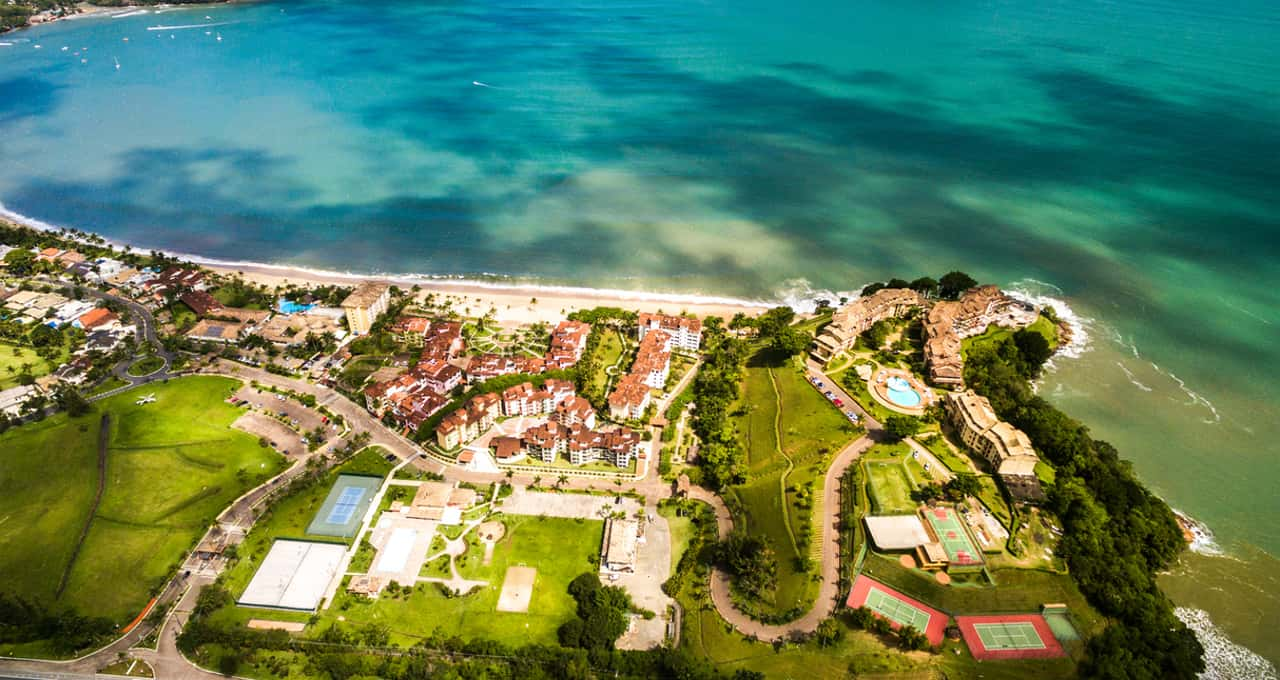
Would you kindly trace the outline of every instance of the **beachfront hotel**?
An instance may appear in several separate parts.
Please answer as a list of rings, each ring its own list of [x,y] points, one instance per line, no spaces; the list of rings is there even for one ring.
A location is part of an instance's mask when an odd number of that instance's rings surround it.
[[[387,310],[390,298],[390,287],[387,283],[375,282],[366,282],[360,284],[340,305],[346,314],[350,331],[354,334],[368,334],[376,318]]]
[[[686,317],[647,313],[641,312],[638,317],[638,339],[642,342],[651,331],[660,330],[667,334],[670,338],[668,345],[668,350],[691,354],[696,354],[700,347],[702,335],[702,323],[700,319]]]

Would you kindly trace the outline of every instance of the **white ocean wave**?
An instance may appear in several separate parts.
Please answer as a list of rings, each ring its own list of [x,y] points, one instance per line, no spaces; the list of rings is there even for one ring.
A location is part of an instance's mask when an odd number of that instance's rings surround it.
[[[1222,630],[1214,625],[1207,612],[1199,609],[1178,607],[1174,610],[1176,615],[1193,631],[1204,648],[1205,671],[1199,676],[1204,680],[1278,680],[1277,669],[1271,662],[1245,647],[1230,640]]]
[[[1121,362],[1117,361],[1115,363],[1125,374],[1131,383],[1132,384],[1139,389],[1146,392],[1153,392],[1152,388],[1144,384],[1137,379],[1132,371]]]
[[[1206,524],[1192,517],[1188,514],[1176,508],[1172,508],[1173,512],[1183,521],[1194,538],[1189,547],[1194,552],[1208,556],[1221,557],[1225,555],[1214,534]]]
[[[1011,283],[1004,289],[1012,298],[1040,307],[1051,306],[1057,317],[1067,325],[1071,332],[1069,341],[1065,346],[1060,346],[1054,356],[1066,358],[1078,358],[1090,349],[1093,329],[1096,324],[1095,319],[1078,314],[1061,296],[1063,290],[1052,284],[1028,278]],[[1052,363],[1047,365],[1052,368]]]

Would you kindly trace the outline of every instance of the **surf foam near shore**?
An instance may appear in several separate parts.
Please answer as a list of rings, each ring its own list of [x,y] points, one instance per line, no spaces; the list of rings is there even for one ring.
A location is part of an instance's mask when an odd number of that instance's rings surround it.
[[[1199,676],[1205,680],[1234,680],[1245,678],[1260,680],[1278,680],[1277,669],[1271,662],[1245,647],[1230,640],[1212,621],[1207,612],[1199,609],[1178,607],[1173,612],[1193,631],[1204,648],[1205,671]]]

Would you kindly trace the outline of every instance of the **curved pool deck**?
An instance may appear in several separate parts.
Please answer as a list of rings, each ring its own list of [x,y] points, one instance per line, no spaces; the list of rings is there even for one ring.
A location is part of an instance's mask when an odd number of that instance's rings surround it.
[[[934,402],[935,396],[932,389],[928,388],[924,383],[909,372],[901,369],[889,369],[881,368],[874,372],[868,383],[868,390],[876,401],[890,410],[901,414],[917,416],[923,415],[928,406]]]

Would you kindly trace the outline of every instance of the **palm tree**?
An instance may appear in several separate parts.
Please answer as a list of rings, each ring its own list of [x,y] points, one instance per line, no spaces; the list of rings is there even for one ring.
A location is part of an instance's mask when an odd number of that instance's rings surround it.
[[[512,479],[514,475],[514,471],[509,469],[506,472],[506,477],[509,482]]]
[[[560,474],[557,480],[556,487],[560,487],[567,483],[568,479],[568,476],[564,474]]]
[[[533,479],[533,486],[535,487],[539,486],[542,480],[542,476],[538,475],[534,475],[536,476]]]

